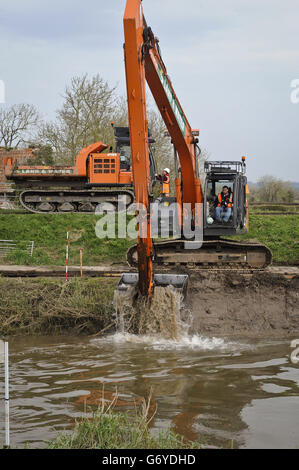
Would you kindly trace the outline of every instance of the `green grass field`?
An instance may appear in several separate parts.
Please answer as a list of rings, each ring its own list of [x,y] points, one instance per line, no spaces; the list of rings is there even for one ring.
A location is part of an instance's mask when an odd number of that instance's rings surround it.
[[[80,265],[80,247],[83,251],[83,264],[87,266],[114,263],[125,263],[127,250],[136,240],[120,238],[110,239],[99,239],[96,234],[96,225],[100,218],[100,216],[68,214],[64,215],[14,214],[0,214],[0,239],[19,241],[19,249],[5,258],[0,258],[0,264],[39,265],[65,265],[66,233],[67,223],[69,227],[69,265]],[[278,264],[282,263],[291,264],[298,263],[299,257],[299,223],[297,215],[257,215],[252,211],[250,219],[249,233],[235,238],[245,240],[257,240],[267,245],[273,253],[273,263]],[[22,242],[34,240],[34,251],[32,257],[22,250]]]
[[[99,239],[96,234],[96,225],[100,218],[99,216],[66,214],[67,215],[46,215],[34,214],[30,215],[16,214],[8,214],[4,215],[0,214],[0,239],[20,241],[19,249],[0,261],[0,263],[32,265],[65,265],[67,223],[69,227],[69,264],[76,265],[80,265],[80,247],[83,251],[83,265],[91,265],[108,264],[112,262],[120,263],[125,261],[126,249],[136,241],[122,238],[108,239]],[[22,241],[34,241],[34,249],[32,258],[22,250]]]
[[[253,240],[258,241],[268,246],[271,250],[273,254],[273,264],[299,264],[299,219],[297,215],[273,215],[255,215],[253,212],[250,217],[249,226],[249,232],[243,235],[234,237],[235,239],[244,240]]]

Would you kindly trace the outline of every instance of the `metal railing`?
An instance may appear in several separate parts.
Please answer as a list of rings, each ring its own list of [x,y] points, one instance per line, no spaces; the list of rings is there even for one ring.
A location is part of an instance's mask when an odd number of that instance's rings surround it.
[[[11,193],[15,192],[15,188],[12,183],[0,181],[0,193]]]
[[[0,209],[4,211],[9,210],[17,209],[19,205],[19,203],[17,199],[17,194],[15,188],[12,187],[11,183],[1,182],[0,183]]]
[[[34,247],[34,241],[23,242],[10,240],[0,240],[0,257],[4,257],[6,256],[13,251],[18,250],[24,251],[28,253],[31,257],[32,256]]]

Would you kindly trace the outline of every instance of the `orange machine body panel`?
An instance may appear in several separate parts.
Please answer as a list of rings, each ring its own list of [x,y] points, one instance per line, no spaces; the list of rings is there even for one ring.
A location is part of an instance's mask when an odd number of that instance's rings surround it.
[[[95,152],[101,153],[101,152],[107,148],[107,145],[102,143],[103,142],[96,142],[82,149],[77,156],[74,163],[76,170],[76,174],[79,176],[85,176],[86,178],[87,167],[87,163],[89,155]]]
[[[103,154],[95,153],[89,155],[88,170],[88,179],[91,184],[117,185],[122,184],[120,185],[131,184],[132,182],[132,173],[129,171],[124,171],[120,169],[120,163],[119,154],[115,153],[109,154]]]
[[[23,179],[30,178],[34,177],[44,179],[50,179],[63,177],[64,178],[69,177],[67,178],[77,177],[76,171],[75,167],[69,166],[41,166],[21,165],[15,166],[15,164],[9,161],[5,163],[4,171],[4,175],[9,179]]]
[[[89,184],[93,184],[106,186],[121,185],[132,185],[132,169],[126,170],[120,168],[120,157],[119,153],[113,153],[105,154],[101,152],[108,147],[101,142],[96,142],[82,149],[77,156],[74,162],[74,166],[53,166],[31,165],[19,165],[11,158],[6,158],[3,160],[4,174],[8,179],[23,180],[29,179],[33,177],[37,179],[46,180],[60,179],[67,180],[82,180]]]

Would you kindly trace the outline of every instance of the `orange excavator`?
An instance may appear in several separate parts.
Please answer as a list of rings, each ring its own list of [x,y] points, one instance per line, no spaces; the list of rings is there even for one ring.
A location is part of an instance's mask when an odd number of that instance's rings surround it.
[[[248,192],[245,157],[240,161],[224,161],[206,162],[204,183],[200,177],[200,150],[198,146],[199,131],[192,129],[176,95],[162,58],[159,42],[148,25],[143,15],[142,0],[127,0],[124,15],[124,50],[133,178],[139,228],[138,244],[129,249],[127,258],[130,265],[138,267],[138,273],[123,273],[118,286],[119,290],[124,290],[133,285],[137,285],[139,293],[146,297],[150,297],[156,285],[171,285],[182,290],[186,288],[187,274],[155,274],[153,268],[154,264],[166,268],[185,266],[225,269],[239,268],[262,269],[271,262],[271,252],[267,247],[259,243],[243,243],[221,237],[247,232],[248,228]],[[153,212],[151,208],[153,202],[152,181],[150,170],[150,163],[146,103],[146,81],[149,87],[163,119],[174,148],[175,185],[176,191],[175,204],[176,238],[153,242],[152,229]],[[221,196],[224,186],[229,192],[230,198],[225,207]],[[166,205],[171,202],[168,196]],[[187,224],[191,229],[186,230]]]
[[[19,193],[19,199],[22,206],[30,212],[37,213],[68,213],[73,212],[94,213],[100,204],[108,203],[118,209],[126,209],[134,200],[132,171],[131,166],[130,135],[128,127],[117,127],[111,122],[114,130],[116,146],[113,152],[111,147],[109,153],[104,153],[108,146],[100,142],[95,142],[84,148],[78,153],[72,166],[59,166],[25,165],[19,163],[9,156],[3,159],[4,173],[7,179],[14,182]],[[155,180],[155,165],[153,153],[153,145],[154,141],[149,134],[148,138],[151,179]]]

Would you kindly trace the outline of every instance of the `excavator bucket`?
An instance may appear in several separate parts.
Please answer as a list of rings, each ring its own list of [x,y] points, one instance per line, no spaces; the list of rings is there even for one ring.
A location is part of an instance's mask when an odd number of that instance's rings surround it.
[[[171,286],[180,291],[185,298],[186,292],[188,279],[188,275],[170,274],[154,274],[154,287],[159,286],[164,287]],[[137,288],[139,276],[138,273],[123,273],[117,287],[117,290],[122,291],[126,291],[128,288],[136,286]]]

